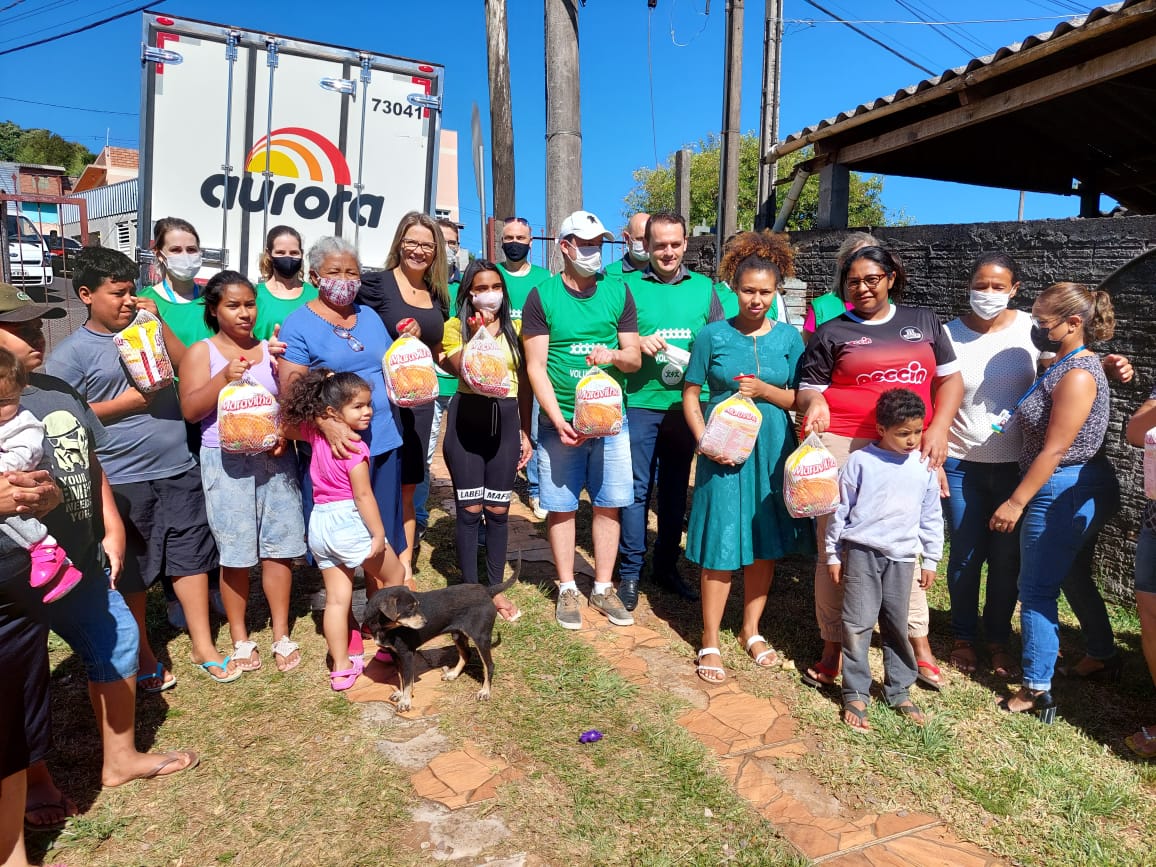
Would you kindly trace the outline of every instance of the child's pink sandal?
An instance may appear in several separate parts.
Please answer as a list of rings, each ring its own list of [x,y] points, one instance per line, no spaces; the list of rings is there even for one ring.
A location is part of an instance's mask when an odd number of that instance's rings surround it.
[[[344,691],[350,689],[356,682],[359,676],[363,673],[364,667],[364,661],[359,657],[350,657],[351,668],[345,670],[329,672],[330,684],[333,691]]]

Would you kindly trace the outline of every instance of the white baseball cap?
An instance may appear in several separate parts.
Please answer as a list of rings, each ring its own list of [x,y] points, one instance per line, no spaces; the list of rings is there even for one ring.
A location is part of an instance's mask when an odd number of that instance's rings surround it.
[[[556,242],[569,236],[574,236],[582,240],[593,240],[601,238],[605,240],[613,242],[615,238],[605,227],[596,215],[588,211],[580,210],[572,213],[563,221],[557,235]]]

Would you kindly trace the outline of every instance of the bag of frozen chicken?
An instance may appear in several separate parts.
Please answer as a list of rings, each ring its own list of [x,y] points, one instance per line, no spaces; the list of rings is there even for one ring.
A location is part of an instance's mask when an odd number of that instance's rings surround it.
[[[144,310],[140,310],[132,323],[113,337],[114,342],[136,389],[145,394],[159,390],[171,384],[174,379],[174,370],[164,343],[161,322],[157,317]]]
[[[700,452],[714,459],[722,459],[734,464],[741,464],[745,462],[753,450],[762,421],[762,414],[752,400],[740,394],[735,394],[723,400],[712,410],[699,445]]]
[[[390,346],[383,357],[382,364],[389,400],[399,407],[414,407],[433,402],[440,392],[432,356],[428,347],[417,338],[402,333]]]
[[[476,394],[497,398],[508,397],[511,385],[511,379],[504,352],[501,346],[485,327],[477,329],[462,351],[461,367],[462,377],[467,384]]]
[[[833,513],[839,504],[838,467],[836,459],[816,434],[812,433],[805,438],[798,448],[789,455],[785,463],[784,474],[784,500],[790,514],[797,518],[813,517]]]
[[[226,385],[219,394],[217,408],[218,431],[221,449],[227,453],[256,454],[271,450],[277,445],[279,434],[279,405],[273,394],[246,372],[241,378]]]
[[[575,394],[573,425],[576,432],[586,437],[602,437],[615,435],[621,431],[623,423],[623,391],[618,382],[600,368],[593,367],[577,383]]]

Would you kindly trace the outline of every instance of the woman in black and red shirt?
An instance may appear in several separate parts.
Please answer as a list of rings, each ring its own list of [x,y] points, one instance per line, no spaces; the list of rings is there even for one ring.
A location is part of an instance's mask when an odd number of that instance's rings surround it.
[[[819,433],[842,467],[849,453],[877,439],[874,406],[883,392],[896,387],[909,388],[920,396],[929,409],[921,449],[931,469],[938,469],[946,458],[948,432],[963,395],[963,384],[952,344],[932,310],[896,305],[906,286],[906,275],[899,260],[884,248],[872,246],[855,251],[844,263],[839,279],[845,297],[854,308],[820,326],[808,344],[801,362],[798,407],[808,431]],[[821,659],[803,672],[803,680],[816,688],[833,684],[839,675],[842,637],[842,588],[831,583],[821,556],[815,574],[816,616],[825,645]],[[928,643],[929,619],[926,596],[916,580],[913,585],[907,629],[923,684],[939,689],[942,675]],[[826,517],[818,518],[817,536],[822,541],[826,528]]]

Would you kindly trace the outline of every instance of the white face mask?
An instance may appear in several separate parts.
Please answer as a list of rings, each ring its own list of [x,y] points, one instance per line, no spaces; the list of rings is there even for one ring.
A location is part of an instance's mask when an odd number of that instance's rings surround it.
[[[970,305],[973,312],[982,319],[991,320],[1007,309],[1011,297],[1009,293],[994,291],[984,291],[970,290]]]
[[[642,240],[632,240],[630,243],[630,256],[637,262],[644,262],[650,257]]]
[[[471,303],[475,310],[496,313],[500,308],[502,303],[503,295],[501,289],[482,291],[471,295]]]
[[[573,245],[576,251],[571,260],[574,269],[580,276],[589,277],[601,270],[602,264],[601,246],[594,245],[590,246]]]
[[[202,267],[202,253],[177,253],[165,256],[164,263],[168,274],[178,280],[185,281],[193,279]]]

